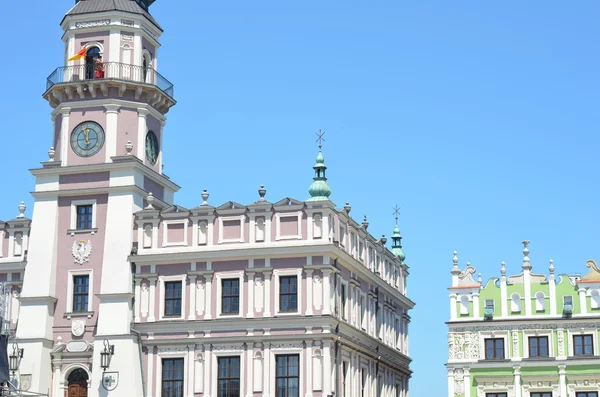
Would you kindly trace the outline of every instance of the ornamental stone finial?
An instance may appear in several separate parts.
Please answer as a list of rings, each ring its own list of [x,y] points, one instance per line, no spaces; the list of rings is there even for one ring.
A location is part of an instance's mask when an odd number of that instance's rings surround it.
[[[25,214],[26,208],[25,203],[22,201],[19,206],[18,208],[19,210],[19,214],[17,217],[17,219],[21,219],[25,218],[24,212]]]
[[[56,153],[54,147],[50,147],[49,152],[48,150],[49,161],[55,161],[55,157]]]
[[[208,205],[209,192],[208,193],[207,189],[203,189],[203,191],[201,195],[203,201],[202,201],[201,205],[204,206]]]
[[[452,275],[458,276],[461,272],[458,266],[458,262],[459,262],[458,258],[457,254],[458,255],[457,251],[454,251],[453,254],[453,266],[451,272]]]
[[[348,215],[351,211],[351,207],[349,202],[346,202],[346,206],[345,204],[344,209]]]
[[[133,149],[133,145],[131,141],[129,139],[127,143],[125,146],[126,151],[126,155],[131,155],[131,153]]]
[[[387,243],[387,239],[385,235],[386,234],[383,234],[380,240],[382,245],[385,245]]]
[[[529,240],[523,240],[522,243],[524,247],[523,251],[522,251],[524,256],[523,261],[523,269],[531,269],[530,259],[528,256],[529,252],[528,246],[530,242]]]
[[[555,270],[555,268],[553,264],[554,261],[551,258],[549,261],[549,268],[550,274],[553,274]]]
[[[505,266],[506,264],[503,260],[501,263],[501,275],[504,276],[506,275],[506,268]]]
[[[154,204],[153,206],[154,200],[155,200],[152,192],[149,192],[148,196],[146,197],[147,205],[146,209],[154,209]]]
[[[365,231],[368,229],[369,223],[367,219],[367,216],[365,215],[363,220],[362,225]]]
[[[479,272],[477,282],[480,284],[482,284],[482,274],[480,273]]]
[[[261,185],[259,190],[258,191],[260,197],[258,201],[261,202],[265,202],[266,200],[265,198],[267,191],[264,186],[265,185]]]
[[[457,251],[454,251],[453,254],[453,262],[454,266],[458,266],[458,262],[459,262],[457,254],[458,254]]]

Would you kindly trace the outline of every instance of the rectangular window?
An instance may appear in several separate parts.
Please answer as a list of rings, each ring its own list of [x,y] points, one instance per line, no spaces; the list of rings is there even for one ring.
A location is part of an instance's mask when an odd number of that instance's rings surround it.
[[[84,229],[92,229],[93,205],[78,205],[77,208],[77,219],[76,228],[81,230]]]
[[[298,308],[297,295],[297,276],[287,276],[279,278],[280,284],[280,290],[279,295],[280,303],[279,307],[280,311],[285,312],[296,312]]]
[[[182,296],[182,281],[175,281],[173,282],[164,282],[165,294],[165,303],[164,316],[181,316]]]
[[[239,314],[239,279],[226,279],[222,280],[222,314]]]
[[[485,339],[485,360],[503,359],[505,358],[504,353],[504,338],[493,338],[491,339]]]
[[[542,392],[540,393],[532,393],[531,392],[530,397],[552,397],[552,393],[550,392]]]
[[[494,309],[494,300],[488,299],[486,300],[485,301],[485,307],[487,308]]]
[[[162,359],[162,397],[184,397],[184,358],[176,358],[174,359]]]
[[[276,355],[276,397],[299,397],[299,355]]]
[[[573,335],[574,351],[574,356],[593,356],[593,335]]]
[[[345,284],[341,284],[341,317],[344,319],[346,319],[346,299],[347,301],[346,292],[346,288]]]
[[[563,305],[572,305],[573,303],[573,297],[571,296],[563,296]]]
[[[576,395],[576,397],[598,397],[598,393],[596,392],[577,392]]]
[[[73,276],[73,312],[88,312],[89,286],[89,275],[83,275],[79,276]]]
[[[486,393],[486,397],[507,397],[507,393]]]
[[[218,390],[217,395],[220,397],[240,397],[240,357],[218,357]]]
[[[528,342],[529,340],[529,357],[532,358],[545,357],[549,357],[549,345],[547,336],[540,337],[529,337]]]

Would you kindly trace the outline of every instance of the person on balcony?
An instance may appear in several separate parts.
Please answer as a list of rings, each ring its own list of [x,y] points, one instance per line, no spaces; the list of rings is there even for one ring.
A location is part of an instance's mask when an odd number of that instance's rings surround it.
[[[93,76],[97,79],[101,79],[104,78],[105,73],[104,71],[104,67],[102,59],[102,56],[98,56],[95,61],[95,76]]]

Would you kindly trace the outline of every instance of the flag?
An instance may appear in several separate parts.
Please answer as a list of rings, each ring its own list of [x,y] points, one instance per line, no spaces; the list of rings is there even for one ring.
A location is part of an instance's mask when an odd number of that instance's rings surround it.
[[[86,46],[84,45],[78,53],[68,59],[68,61],[72,61],[84,58],[86,55]]]

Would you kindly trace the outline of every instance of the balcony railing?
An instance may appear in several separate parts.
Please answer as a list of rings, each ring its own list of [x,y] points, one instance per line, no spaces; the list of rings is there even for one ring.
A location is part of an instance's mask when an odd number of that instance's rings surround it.
[[[170,97],[174,98],[174,85],[156,71],[150,68],[128,64],[113,62],[105,62],[103,65],[103,72],[98,70],[96,66],[91,64],[65,66],[57,68],[47,79],[47,90],[53,86],[60,83],[81,82],[95,80],[101,81],[108,79],[154,85]]]

